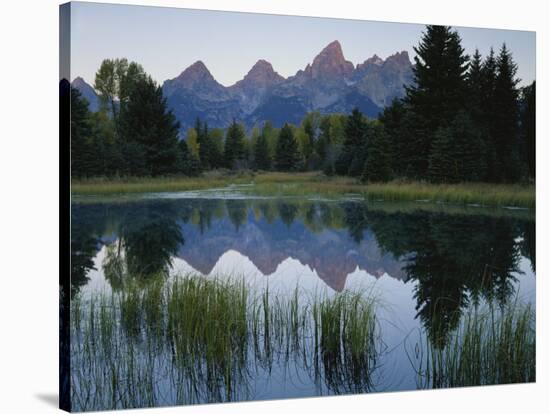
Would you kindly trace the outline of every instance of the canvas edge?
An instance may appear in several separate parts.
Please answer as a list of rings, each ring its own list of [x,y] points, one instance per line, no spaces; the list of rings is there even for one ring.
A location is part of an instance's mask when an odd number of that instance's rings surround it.
[[[70,92],[71,20],[71,2],[59,5],[59,409],[71,412],[70,353],[70,259],[70,251],[71,247],[70,238]]]

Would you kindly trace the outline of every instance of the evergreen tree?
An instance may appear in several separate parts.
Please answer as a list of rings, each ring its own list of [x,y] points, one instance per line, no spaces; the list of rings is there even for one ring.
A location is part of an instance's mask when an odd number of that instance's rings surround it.
[[[486,159],[486,143],[480,130],[473,121],[470,115],[465,111],[460,111],[452,122],[451,127],[454,138],[454,144],[455,148],[454,155],[458,163],[458,174],[457,179],[461,181],[482,181],[486,175],[487,168]]]
[[[302,122],[302,126],[304,139],[301,146],[301,151],[303,156],[306,169],[316,169],[320,163],[320,158],[316,151],[316,144],[317,143],[321,120],[321,116],[319,112],[309,112],[304,118]]]
[[[504,43],[497,58],[497,74],[495,85],[494,99],[498,106],[498,110],[495,113],[495,124],[494,129],[496,144],[497,165],[500,180],[508,182],[517,181],[520,177],[521,172],[518,134],[519,112],[518,100],[519,92],[517,88],[518,79],[516,78],[517,66],[514,62],[510,53]]]
[[[86,99],[82,97],[77,89],[71,88],[71,174],[76,177],[109,176],[119,172],[122,162],[119,144],[115,136],[112,120],[103,112],[91,113]]]
[[[129,156],[127,157],[132,173],[144,172],[148,175],[155,176],[169,174],[177,172],[178,164],[178,135],[179,125],[171,111],[167,110],[166,100],[162,94],[162,89],[149,77],[137,81],[130,93],[127,103],[120,114],[121,131],[123,132],[125,141],[128,145]]]
[[[247,149],[248,157],[248,161],[249,165],[253,166],[256,170],[257,168],[255,161],[255,153],[259,138],[261,134],[260,128],[256,124],[250,132],[250,135],[246,141],[248,147]]]
[[[245,134],[243,128],[234,120],[227,130],[225,144],[224,157],[226,166],[231,169],[236,168],[246,160],[245,145]]]
[[[114,122],[112,118],[107,115],[104,111],[100,111],[89,114],[92,126],[92,137],[94,149],[94,170],[90,171],[88,175],[100,176],[108,176],[119,175],[125,172],[123,169],[124,165],[124,155],[121,151],[120,143],[120,139],[116,136]]]
[[[91,143],[92,129],[90,119],[89,105],[86,99],[84,99],[79,91],[71,86],[70,88],[71,110],[71,175],[74,177],[81,177],[90,175],[90,165],[96,158],[95,149]]]
[[[366,157],[366,122],[361,112],[355,107],[347,119],[345,127],[345,138],[341,153],[336,163],[336,173],[343,175],[359,176],[362,174]]]
[[[429,159],[429,174],[431,181],[438,183],[449,182],[456,182],[456,166],[452,157],[453,149],[453,137],[450,127],[440,127],[436,132],[433,140],[431,153]]]
[[[277,143],[275,159],[276,168],[280,171],[294,171],[300,169],[300,155],[298,149],[298,145],[294,137],[294,134],[292,128],[289,124],[285,123],[285,124],[280,131]]]
[[[315,150],[318,155],[321,165],[324,165],[327,157],[328,147],[331,141],[330,138],[330,127],[331,125],[330,120],[330,116],[324,116],[321,120],[319,128],[320,128],[320,133],[318,138],[315,144]]]
[[[483,159],[479,160],[478,172],[474,175],[476,180],[484,180],[488,178],[494,158],[493,143],[490,132],[490,126],[488,114],[490,108],[487,97],[493,95],[491,84],[492,84],[493,74],[492,70],[494,59],[491,52],[487,61],[484,63],[478,50],[476,49],[471,61],[468,73],[468,86],[470,101],[468,110],[473,126],[477,131],[478,135],[475,140],[480,150],[483,154]],[[489,62],[487,68],[484,64]],[[490,105],[494,104],[491,101]]]
[[[197,176],[200,172],[200,161],[190,149],[186,141],[182,139],[178,144],[180,154],[179,157],[180,164],[179,168],[179,172],[185,175],[192,176]]]
[[[489,181],[498,181],[499,177],[496,148],[496,123],[498,108],[495,99],[495,88],[497,73],[497,66],[493,48],[491,48],[489,54],[483,63],[482,70],[482,77],[481,100],[483,111],[482,119],[478,121],[484,137],[486,148],[486,160],[487,172],[485,178]]]
[[[225,166],[224,157],[224,136],[225,134],[223,128],[214,128],[209,130],[208,131],[208,139],[211,146],[211,151],[210,158],[211,168],[220,168]]]
[[[407,112],[405,106],[401,100],[395,99],[390,105],[386,107],[380,115],[379,120],[383,126],[384,134],[388,143],[388,154],[390,167],[392,174],[401,177],[406,176],[407,168],[407,163],[412,158],[409,154],[410,150],[409,138],[404,127],[404,120]]]
[[[476,49],[471,59],[467,78],[469,99],[469,111],[474,122],[481,126],[484,117],[483,102],[483,86],[484,82],[483,65],[481,54],[480,54],[478,49]]]
[[[215,142],[211,135],[206,121],[202,122],[198,117],[195,123],[195,127],[199,152],[199,158],[201,165],[201,169],[207,170],[217,168],[223,166],[221,150]]]
[[[318,154],[319,164],[326,175],[332,175],[336,173],[335,165],[338,159],[343,141],[344,131],[343,133],[347,117],[344,115],[336,115],[326,115],[321,119],[319,128],[320,132],[316,144],[316,153]]]
[[[441,128],[436,135],[433,143],[429,161],[429,167],[430,179],[435,182],[446,182],[453,183],[465,181],[480,181],[485,175],[485,157],[484,144],[482,140],[480,132],[475,126],[469,114],[465,111],[460,111],[455,118],[454,118],[449,127]]]
[[[201,164],[201,169],[210,169],[210,165],[208,135],[208,129],[206,123],[203,125],[200,118],[196,117],[195,126],[196,138],[198,147],[199,155],[199,160]]]
[[[314,150],[314,146],[316,139],[316,132],[311,117],[307,116],[306,115],[303,126],[305,134],[307,138],[307,144],[304,149],[304,155],[307,160],[312,154]]]
[[[523,89],[521,127],[522,125],[522,135],[524,150],[524,158],[527,165],[527,173],[530,178],[535,179],[536,177],[536,155],[535,151],[536,145],[536,81]]]
[[[446,26],[438,26],[428,25],[418,46],[414,48],[416,55],[413,69],[414,79],[412,86],[406,88],[406,96],[405,101],[412,112],[413,117],[415,143],[413,143],[416,153],[421,157],[414,162],[410,163],[414,170],[412,174],[417,177],[425,177],[428,169],[428,158],[434,138],[434,132],[449,125],[456,112],[466,107],[467,93],[466,75],[468,67],[468,58],[461,45],[461,40],[457,32]]]
[[[378,124],[372,128],[372,132],[369,138],[368,148],[364,171],[362,177],[362,181],[379,182],[385,182],[389,180],[391,176],[391,144],[381,125]]]
[[[258,136],[254,150],[254,154],[255,164],[256,168],[262,170],[269,170],[271,167],[271,158],[269,153],[269,149],[266,124],[263,129],[262,133]]]
[[[270,121],[266,121],[262,129],[262,133],[266,136],[268,144],[269,152],[269,156],[272,161],[274,160],[276,151],[277,142],[279,134],[279,129],[273,127]]]

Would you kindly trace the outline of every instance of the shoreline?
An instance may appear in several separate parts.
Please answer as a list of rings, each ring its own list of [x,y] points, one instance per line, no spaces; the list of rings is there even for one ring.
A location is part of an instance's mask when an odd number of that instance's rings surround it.
[[[317,172],[297,173],[276,173],[272,172],[260,173],[245,172],[238,174],[230,175],[217,172],[195,177],[128,178],[114,179],[97,178],[71,181],[71,195],[105,195],[165,192],[176,192],[215,189],[224,189],[234,185],[249,184],[238,189],[244,194],[263,196],[322,196],[327,198],[352,195],[362,197],[369,201],[445,203],[460,205],[474,205],[500,207],[535,209],[536,203],[535,184],[460,183],[456,184],[433,184],[421,182],[413,182],[391,181],[387,183],[360,183],[357,179],[337,176],[329,177]]]

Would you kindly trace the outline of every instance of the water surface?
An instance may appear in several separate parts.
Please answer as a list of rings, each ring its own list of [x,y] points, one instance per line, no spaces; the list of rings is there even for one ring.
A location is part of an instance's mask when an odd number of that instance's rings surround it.
[[[227,197],[216,192],[156,195],[107,201],[93,198],[76,198],[72,205],[72,295],[85,306],[86,299],[98,294],[126,294],[130,278],[138,280],[138,289],[145,289],[153,282],[168,285],[179,275],[199,275],[206,278],[241,278],[249,290],[260,295],[268,289],[272,297],[290,300],[297,291],[303,298],[321,293],[329,297],[348,292],[361,292],[376,299],[377,334],[376,345],[377,359],[367,374],[355,372],[353,367],[328,366],[326,360],[315,370],[307,363],[308,353],[315,354],[313,339],[305,334],[298,356],[270,357],[270,364],[262,364],[248,342],[244,351],[247,355],[229,391],[228,382],[210,373],[206,379],[177,367],[168,345],[147,360],[148,330],[140,331],[137,361],[147,367],[151,387],[141,396],[90,402],[82,395],[73,395],[74,409],[86,410],[118,407],[201,403],[234,400],[254,400],[364,392],[410,390],[420,387],[414,361],[419,346],[427,346],[423,340],[444,348],[447,335],[458,328],[462,314],[473,306],[506,304],[512,298],[522,303],[535,303],[535,222],[532,212],[459,208],[386,205],[382,203],[367,204],[349,197],[338,200],[322,200]],[[82,351],[84,340],[73,326],[71,333],[77,352]],[[74,393],[83,394],[87,385],[73,374]],[[86,362],[75,357],[71,369],[76,373]],[[113,271],[122,262],[126,273]]]

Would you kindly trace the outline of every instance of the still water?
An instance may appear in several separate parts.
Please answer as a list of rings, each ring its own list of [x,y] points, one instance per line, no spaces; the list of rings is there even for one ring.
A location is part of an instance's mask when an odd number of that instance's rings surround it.
[[[336,200],[218,198],[200,194],[183,196],[162,194],[127,199],[107,200],[77,197],[72,204],[72,279],[71,372],[73,409],[82,411],[102,409],[298,397],[352,393],[407,390],[438,386],[434,381],[419,374],[429,348],[444,349],[453,333],[459,331],[464,315],[474,309],[501,309],[510,302],[535,305],[535,222],[533,212],[419,205],[389,205],[348,199]],[[228,353],[241,346],[239,357],[228,362],[227,355],[198,354],[191,363],[178,363],[181,352],[174,337],[174,314],[168,309],[170,301],[162,292],[180,277],[198,277],[216,281],[241,280],[248,293],[243,306],[245,323],[232,340]],[[337,298],[351,291],[368,298],[374,317],[368,344],[368,358],[344,349],[356,347],[355,332],[337,345],[337,358],[317,342],[317,324],[306,322],[316,309],[310,297]],[[255,332],[256,320],[250,309],[264,309],[267,296],[272,303],[278,303],[280,314],[296,315],[296,330],[274,338],[259,315],[262,335]],[[152,286],[158,287],[158,313],[149,318],[146,303]],[[130,298],[139,297],[132,334],[126,327]],[[110,324],[102,309],[114,309]],[[218,340],[215,335],[203,339],[207,345]],[[345,336],[345,322],[336,335]],[[153,318],[156,329],[146,328]],[[328,329],[323,319],[320,330]]]

